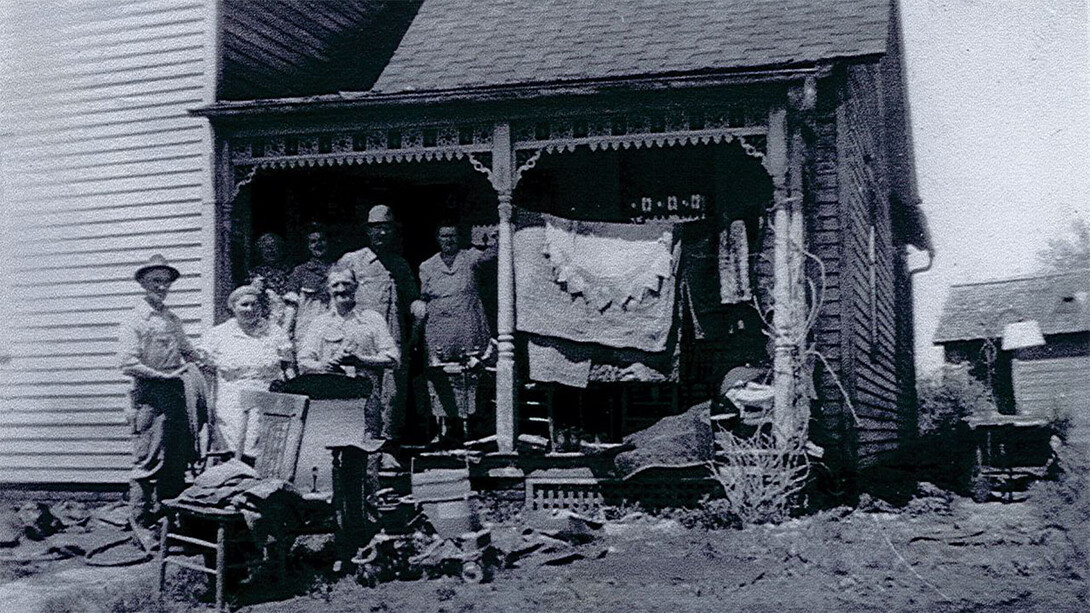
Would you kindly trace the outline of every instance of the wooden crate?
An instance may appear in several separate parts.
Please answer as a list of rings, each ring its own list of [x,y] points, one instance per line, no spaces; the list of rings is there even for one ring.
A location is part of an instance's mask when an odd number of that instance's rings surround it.
[[[572,468],[570,469],[549,469],[537,471],[527,476],[525,484],[526,497],[525,506],[527,510],[542,510],[565,509],[583,513],[593,513],[603,505],[602,485],[601,480],[593,476],[592,472],[586,468]]]

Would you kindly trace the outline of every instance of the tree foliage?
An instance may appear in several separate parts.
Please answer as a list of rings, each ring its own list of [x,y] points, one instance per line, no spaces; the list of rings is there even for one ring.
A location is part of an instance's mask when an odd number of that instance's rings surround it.
[[[967,365],[948,365],[944,369],[916,382],[919,401],[919,434],[923,437],[952,435],[961,419],[974,415],[982,416],[997,412],[987,386],[969,374]]]
[[[1090,268],[1090,223],[1084,217],[1077,217],[1072,222],[1067,232],[1062,235],[1050,240],[1047,247],[1038,252],[1038,261],[1042,269],[1046,272],[1062,272]]]

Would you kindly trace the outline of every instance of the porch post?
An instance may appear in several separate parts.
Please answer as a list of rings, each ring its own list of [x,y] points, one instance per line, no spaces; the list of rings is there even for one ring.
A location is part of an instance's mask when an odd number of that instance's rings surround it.
[[[790,424],[790,434],[807,440],[810,415],[810,385],[803,382],[814,374],[807,371],[811,362],[807,353],[810,347],[808,324],[810,307],[809,300],[820,300],[821,296],[808,296],[807,261],[807,241],[805,229],[805,195],[804,172],[809,159],[808,137],[804,135],[804,127],[811,126],[817,98],[817,78],[812,75],[791,85],[788,90],[788,103],[787,130],[788,140],[787,177],[789,225],[788,284],[791,303],[791,336],[787,341],[795,343],[791,348],[791,379],[793,387]]]
[[[498,279],[497,322],[498,358],[496,376],[496,431],[498,448],[501,453],[513,452],[517,433],[517,388],[515,376],[514,343],[515,317],[513,236],[512,217],[513,213],[512,196],[515,181],[514,155],[509,124],[501,122],[494,125],[491,182],[497,193],[499,221],[498,230]]]
[[[235,242],[233,238],[236,229],[234,225],[235,214],[234,210],[235,198],[234,170],[231,162],[229,145],[226,139],[219,137],[213,125],[212,129],[214,146],[213,161],[213,206],[211,238],[207,247],[209,250],[211,290],[208,296],[214,323],[222,322],[230,316],[226,304],[226,298],[234,288],[233,260],[238,254],[234,253]]]
[[[774,418],[784,438],[782,445],[799,436],[805,436],[808,417],[808,400],[800,383],[804,361],[803,351],[808,344],[801,326],[806,318],[806,299],[803,256],[804,242],[802,165],[804,153],[804,144],[798,120],[794,115],[798,110],[801,88],[794,85],[789,93],[790,107],[775,107],[770,114],[766,163],[773,180],[774,284],[773,294],[775,307],[773,312],[774,354],[773,358]]]
[[[769,118],[769,128],[766,161],[773,183],[773,217],[772,226],[774,241],[773,250],[774,281],[773,292],[773,328],[774,354],[773,358],[774,422],[789,433],[791,410],[795,388],[792,373],[792,359],[790,291],[790,253],[789,232],[791,203],[787,183],[788,149],[788,137],[785,107],[772,108]]]

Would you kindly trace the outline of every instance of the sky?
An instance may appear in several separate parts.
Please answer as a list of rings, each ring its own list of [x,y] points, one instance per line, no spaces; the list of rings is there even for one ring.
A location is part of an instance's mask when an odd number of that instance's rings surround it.
[[[914,277],[918,371],[923,375],[941,365],[941,352],[930,344],[950,284],[1026,275],[1036,269],[1036,252],[1066,230],[1075,215],[1090,219],[1090,37],[1087,26],[1088,0],[901,0],[909,100],[920,196],[931,230],[934,252],[931,269]]]

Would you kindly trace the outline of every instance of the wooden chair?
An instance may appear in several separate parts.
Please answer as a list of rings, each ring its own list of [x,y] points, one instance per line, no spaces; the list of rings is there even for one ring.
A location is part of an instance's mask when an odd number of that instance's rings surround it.
[[[159,588],[161,600],[165,591],[167,565],[171,564],[199,571],[213,576],[215,583],[216,611],[225,611],[225,578],[228,570],[250,567],[247,563],[227,565],[228,545],[252,542],[243,514],[236,507],[210,508],[175,499],[163,502],[166,512],[161,522],[159,550]],[[248,410],[246,415],[260,415],[260,425],[258,429],[258,454],[255,470],[259,478],[276,478],[290,482],[294,479],[309,403],[307,396],[277,393],[256,390],[243,392],[242,403]],[[210,567],[172,557],[171,546],[176,542],[208,552],[214,552],[214,566]],[[191,522],[215,526],[216,537],[214,542],[184,534],[186,525]],[[279,534],[277,540],[277,569],[282,580],[284,573],[286,552]],[[253,427],[244,427],[239,449],[243,449]]]

